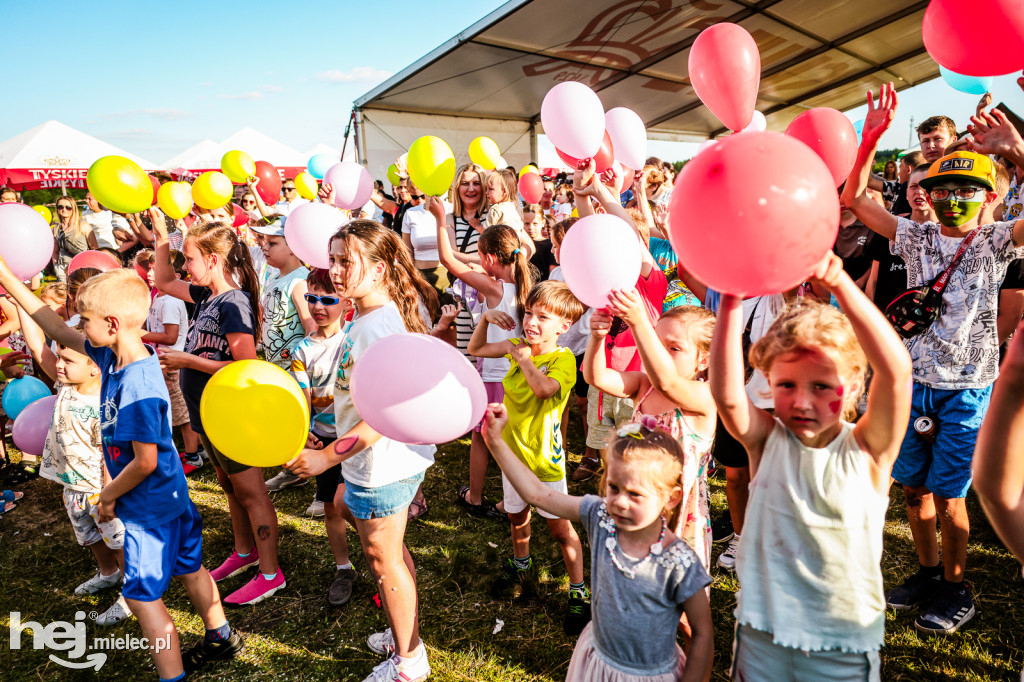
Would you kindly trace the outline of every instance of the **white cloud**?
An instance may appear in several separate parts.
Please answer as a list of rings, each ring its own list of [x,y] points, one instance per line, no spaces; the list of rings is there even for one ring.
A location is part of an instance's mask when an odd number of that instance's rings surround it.
[[[195,115],[178,109],[168,108],[150,108],[148,109],[139,109],[120,112],[101,114],[98,118],[105,119],[113,119],[135,117],[148,117],[164,121],[175,121],[194,117]]]
[[[317,79],[324,82],[335,83],[377,83],[391,76],[392,72],[378,69],[371,67],[356,67],[348,71],[332,70],[323,72],[317,75]]]
[[[281,86],[275,85],[260,85],[258,88],[260,91],[269,93],[272,92],[281,92],[285,89]]]
[[[263,93],[258,91],[250,91],[237,94],[219,94],[218,97],[227,100],[242,100],[249,101],[261,99],[263,98]]]

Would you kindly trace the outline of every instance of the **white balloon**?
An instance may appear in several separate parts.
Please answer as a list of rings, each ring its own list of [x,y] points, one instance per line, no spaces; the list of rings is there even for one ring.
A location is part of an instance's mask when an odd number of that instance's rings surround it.
[[[335,193],[334,205],[340,208],[349,210],[361,207],[369,200],[374,188],[373,179],[368,170],[359,164],[349,161],[345,161],[333,165],[326,171],[323,177],[324,184],[331,184]]]
[[[616,107],[605,113],[605,128],[611,140],[616,160],[628,168],[637,169],[643,168],[647,157],[647,139],[645,126],[641,118],[633,110],[623,107]]]
[[[753,111],[751,122],[740,132],[758,132],[765,131],[767,127],[767,123],[765,115],[757,110]]]
[[[605,118],[603,106],[597,94],[586,85],[573,81],[566,81],[553,86],[544,97],[541,109],[541,120],[545,133],[557,149],[572,157],[581,159],[594,157],[600,149],[605,133]]]

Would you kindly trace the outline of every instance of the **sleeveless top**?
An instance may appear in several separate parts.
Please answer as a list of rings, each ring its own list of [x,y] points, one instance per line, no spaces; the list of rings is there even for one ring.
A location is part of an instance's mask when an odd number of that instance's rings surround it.
[[[516,323],[512,330],[507,331],[496,325],[490,324],[487,329],[487,343],[492,343],[523,336],[516,304],[516,286],[512,283],[501,282],[503,287],[503,295],[501,301],[494,309],[505,313],[514,319]],[[480,367],[483,381],[501,383],[511,366],[510,360],[506,357],[498,358],[481,358]],[[485,312],[488,308],[485,298],[481,298],[482,308]]]
[[[885,603],[880,562],[888,495],[878,493],[871,482],[871,456],[856,443],[853,424],[844,422],[841,433],[823,449],[806,447],[776,418],[750,486],[750,497],[735,569],[742,588],[735,614],[738,622],[772,634],[774,644],[809,651],[833,650],[860,653],[878,650],[884,641]]]
[[[683,493],[677,522],[671,530],[678,537],[685,541],[701,560],[705,570],[710,570],[712,537],[711,532],[707,475],[715,438],[701,435],[693,429],[683,413],[678,407],[659,414],[645,413],[642,408],[647,397],[656,389],[650,385],[647,390],[635,405],[631,421],[638,424],[644,415],[656,418],[659,426],[672,436],[682,447],[685,457],[682,474],[682,487]]]

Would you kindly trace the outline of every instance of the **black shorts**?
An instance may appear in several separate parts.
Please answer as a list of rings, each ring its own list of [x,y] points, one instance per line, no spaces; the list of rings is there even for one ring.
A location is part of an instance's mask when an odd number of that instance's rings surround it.
[[[731,436],[719,418],[717,421],[713,456],[718,463],[725,467],[740,468],[749,466],[749,460],[747,452],[741,443]]]
[[[327,503],[333,503],[338,486],[344,482],[341,469],[341,464],[338,463],[322,473],[316,476],[316,489],[315,500]]]
[[[574,386],[574,393],[577,398],[587,398],[589,386],[585,380],[582,370],[582,366],[584,355],[578,355],[580,356],[575,356],[577,369],[576,378],[576,382]]]

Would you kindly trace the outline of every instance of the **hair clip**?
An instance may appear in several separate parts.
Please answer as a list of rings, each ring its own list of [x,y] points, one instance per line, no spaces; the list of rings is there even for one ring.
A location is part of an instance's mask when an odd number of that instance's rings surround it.
[[[643,437],[640,432],[642,427],[641,423],[629,423],[620,428],[617,432],[617,434],[620,438],[631,437],[642,441]]]
[[[513,256],[519,254],[521,250],[521,249],[517,247],[512,253]]]
[[[641,415],[640,424],[647,430],[652,432],[656,430],[659,426],[657,418],[651,415]]]

